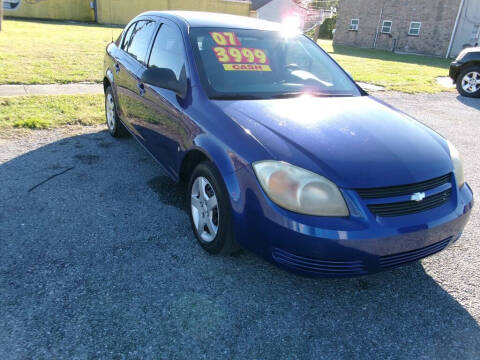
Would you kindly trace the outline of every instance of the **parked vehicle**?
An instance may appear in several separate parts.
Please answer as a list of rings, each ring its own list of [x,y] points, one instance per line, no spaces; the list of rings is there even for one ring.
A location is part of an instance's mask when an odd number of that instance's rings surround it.
[[[352,276],[375,272],[428,256],[445,248],[459,238],[468,219],[473,202],[472,190],[464,180],[462,161],[454,146],[434,131],[368,95],[351,78],[330,56],[311,40],[277,24],[256,19],[217,14],[190,12],[146,12],[129,23],[118,40],[107,47],[104,82],[108,128],[113,137],[131,133],[176,181],[186,180],[191,225],[200,245],[211,254],[230,254],[238,244],[289,270],[312,276]]]
[[[480,97],[480,47],[465,48],[457,57],[455,61],[451,63],[449,74],[456,85],[458,92],[462,95],[468,97],[474,97],[476,98]]]

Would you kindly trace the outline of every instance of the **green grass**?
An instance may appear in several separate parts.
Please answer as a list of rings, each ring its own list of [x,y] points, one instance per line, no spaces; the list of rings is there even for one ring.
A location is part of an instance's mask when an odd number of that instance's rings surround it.
[[[62,95],[60,96],[39,96],[17,97],[0,97],[0,129],[11,128],[19,128],[40,129],[53,128],[68,125],[92,125],[101,124],[105,121],[103,99],[103,95]]]
[[[105,48],[108,43],[119,35],[121,29],[90,24],[58,22],[15,20],[6,20],[0,35],[0,84],[40,84],[82,82],[100,82],[102,78],[103,60]],[[449,60],[411,55],[400,55],[385,51],[341,46],[332,47],[332,41],[320,40],[319,44],[326,50],[359,81],[383,86],[388,89],[411,93],[422,92],[437,92],[446,90],[437,84],[435,78],[439,76],[447,76],[448,72]]]
[[[115,39],[122,29],[77,23],[5,20],[0,35],[0,84],[42,84],[80,82],[102,82],[103,56],[106,46],[111,40],[113,35]]]
[[[351,74],[356,81],[364,82],[377,85],[382,86],[389,90],[399,91],[409,93],[418,93],[422,92],[433,93],[447,90],[436,83],[436,78],[442,76],[448,76],[448,70],[451,60],[433,57],[410,55],[403,55],[381,50],[365,49],[346,46],[332,45],[332,41],[328,40],[319,40],[318,43],[323,49],[331,54],[335,60]]]

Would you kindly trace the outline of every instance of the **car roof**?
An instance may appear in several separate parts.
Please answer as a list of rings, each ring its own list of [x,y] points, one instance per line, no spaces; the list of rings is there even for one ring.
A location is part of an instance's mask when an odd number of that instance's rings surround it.
[[[480,52],[480,47],[469,47],[471,48],[466,48],[466,52]]]
[[[281,25],[278,23],[262,20],[250,17],[241,16],[219,13],[187,11],[149,11],[140,15],[153,16],[159,16],[182,21],[187,25],[191,27],[222,27],[229,28],[250,29],[276,31],[280,30]]]

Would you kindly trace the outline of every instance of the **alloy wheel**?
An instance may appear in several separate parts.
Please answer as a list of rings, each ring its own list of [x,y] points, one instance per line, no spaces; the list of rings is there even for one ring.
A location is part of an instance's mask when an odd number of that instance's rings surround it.
[[[464,91],[470,94],[476,93],[480,88],[480,73],[475,71],[473,71],[468,73],[463,77],[462,82],[462,87]]]
[[[106,110],[107,114],[107,124],[109,128],[110,132],[115,130],[115,105],[113,97],[111,93],[108,93],[107,96]]]
[[[218,232],[219,220],[219,214],[217,197],[213,187],[205,177],[199,176],[195,180],[192,186],[191,193],[191,209],[194,225],[197,232],[201,239],[206,242],[212,242],[215,238]]]

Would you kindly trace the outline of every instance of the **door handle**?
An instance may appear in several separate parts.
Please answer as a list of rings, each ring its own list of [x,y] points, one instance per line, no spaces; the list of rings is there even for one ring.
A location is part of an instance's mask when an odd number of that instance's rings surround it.
[[[120,72],[120,66],[117,62],[115,65],[115,69],[116,73]]]
[[[145,88],[143,83],[138,83],[137,86],[138,87],[140,96],[144,96],[145,92]]]

